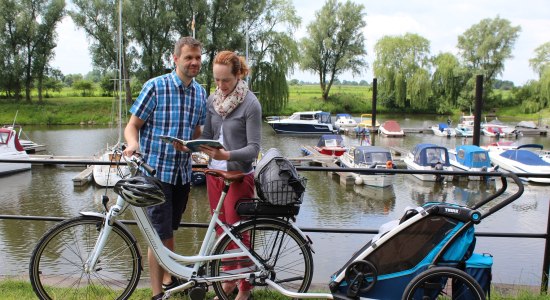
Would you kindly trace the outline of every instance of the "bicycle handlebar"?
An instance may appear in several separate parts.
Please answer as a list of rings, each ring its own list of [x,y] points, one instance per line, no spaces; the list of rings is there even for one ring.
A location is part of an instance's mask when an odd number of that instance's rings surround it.
[[[156,173],[156,169],[146,163],[138,152],[131,156],[131,161],[135,162],[137,165],[143,167],[150,175],[154,176]]]

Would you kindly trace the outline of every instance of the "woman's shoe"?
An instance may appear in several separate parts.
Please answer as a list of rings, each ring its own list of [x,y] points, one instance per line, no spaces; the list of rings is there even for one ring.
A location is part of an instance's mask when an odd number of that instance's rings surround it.
[[[162,292],[152,297],[151,300],[161,300],[163,298],[164,294],[164,292]]]

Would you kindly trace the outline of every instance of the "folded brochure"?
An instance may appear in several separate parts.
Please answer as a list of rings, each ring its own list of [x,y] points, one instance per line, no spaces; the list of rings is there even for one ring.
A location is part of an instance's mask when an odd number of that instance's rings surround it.
[[[224,148],[222,144],[218,141],[217,140],[199,139],[185,141],[176,137],[160,135],[160,139],[167,143],[178,142],[190,149],[191,152],[197,152],[201,151],[200,146],[208,146],[219,149]]]

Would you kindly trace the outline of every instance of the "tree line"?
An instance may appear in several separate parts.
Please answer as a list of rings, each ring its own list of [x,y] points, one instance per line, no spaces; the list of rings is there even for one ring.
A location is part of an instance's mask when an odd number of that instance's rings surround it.
[[[57,40],[56,27],[64,17],[70,17],[77,26],[85,31],[88,40],[94,71],[98,73],[102,90],[109,90],[118,74],[118,44],[123,43],[121,72],[127,102],[132,103],[132,96],[145,80],[165,73],[173,67],[171,57],[175,41],[181,36],[196,36],[203,44],[203,70],[197,79],[209,92],[213,86],[212,60],[220,50],[232,50],[247,56],[252,72],[248,80],[251,89],[258,93],[264,113],[277,113],[288,103],[289,83],[295,84],[295,80],[287,80],[296,67],[317,74],[321,98],[330,102],[330,88],[340,82],[338,77],[346,71],[358,76],[367,69],[364,29],[366,12],[364,6],[350,1],[327,0],[321,9],[315,13],[315,19],[306,26],[307,36],[298,41],[293,35],[302,25],[291,0],[122,0],[122,12],[118,10],[119,2],[111,0],[72,0],[69,7],[64,0],[0,0],[0,21],[4,28],[0,35],[0,91],[11,99],[31,101],[31,89],[36,88],[39,102],[43,100],[43,91],[58,89],[64,74],[51,67]],[[372,67],[379,84],[378,100],[389,109],[433,110],[443,113],[455,108],[466,110],[472,106],[475,76],[483,73],[485,97],[487,105],[499,105],[499,95],[491,92],[494,86],[510,88],[526,112],[537,111],[548,106],[550,95],[550,42],[537,48],[530,65],[539,75],[539,80],[530,81],[523,87],[517,88],[496,79],[504,69],[504,62],[512,56],[513,47],[522,29],[497,16],[496,18],[482,20],[458,36],[458,54],[446,53],[431,55],[429,40],[417,34],[408,33],[401,36],[385,36],[376,42],[374,53],[375,59]],[[87,91],[88,83],[80,78],[75,80],[80,89]],[[119,13],[122,14],[122,41],[118,40]]]

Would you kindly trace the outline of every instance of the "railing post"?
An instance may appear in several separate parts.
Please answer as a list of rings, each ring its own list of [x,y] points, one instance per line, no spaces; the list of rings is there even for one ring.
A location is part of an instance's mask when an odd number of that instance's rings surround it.
[[[476,78],[475,94],[474,125],[473,145],[480,146],[480,140],[481,130],[480,126],[481,120],[481,115],[483,104],[483,75],[477,75]]]
[[[541,294],[547,294],[548,289],[550,265],[550,257],[549,259],[550,253],[550,241],[549,237],[550,233],[550,204],[549,206],[549,210],[547,216],[547,227],[545,239],[545,245],[543,259],[542,271],[541,290]]]

